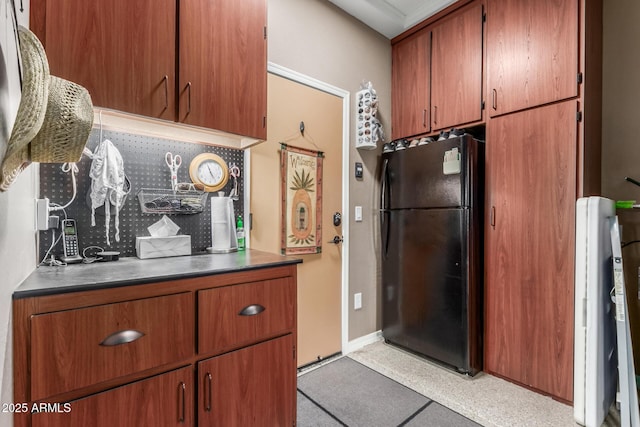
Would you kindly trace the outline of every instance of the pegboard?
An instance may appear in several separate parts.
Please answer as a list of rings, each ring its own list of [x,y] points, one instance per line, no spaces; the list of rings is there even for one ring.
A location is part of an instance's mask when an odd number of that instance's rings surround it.
[[[140,188],[171,189],[170,171],[165,162],[165,154],[169,152],[182,157],[182,164],[178,171],[178,182],[191,182],[189,175],[189,164],[194,157],[202,153],[214,153],[223,158],[228,165],[233,161],[239,168],[242,174],[238,180],[239,200],[234,202],[235,217],[242,215],[244,220],[244,155],[243,150],[177,141],[153,137],[103,130],[103,139],[109,139],[119,151],[123,159],[125,173],[131,182],[131,189],[119,214],[120,242],[115,241],[115,218],[110,216],[109,234],[111,246],[107,246],[104,209],[96,210],[95,227],[91,226],[91,203],[87,196],[91,186],[90,169],[92,160],[84,155],[77,164],[79,171],[77,175],[77,196],[73,203],[65,209],[68,217],[76,220],[80,250],[92,246],[98,246],[111,251],[119,251],[121,257],[136,256],[135,247],[136,236],[149,236],[147,227],[159,220],[162,214],[143,214],[136,196]],[[182,214],[167,215],[180,227],[179,234],[191,235],[192,253],[201,253],[211,246],[211,218],[210,203],[207,198],[206,210],[202,213],[186,215]],[[40,198],[48,197],[51,203],[66,205],[73,195],[71,175],[61,170],[61,164],[40,164]],[[50,230],[40,232],[39,261],[43,259],[51,244],[52,234]],[[93,152],[99,143],[100,130],[93,128],[86,146]],[[221,191],[229,195],[233,186],[232,177]],[[62,254],[62,246],[59,241],[52,253]],[[218,193],[211,193],[210,197],[216,197]],[[65,214],[58,212],[62,220]],[[57,229],[56,238],[61,232]]]

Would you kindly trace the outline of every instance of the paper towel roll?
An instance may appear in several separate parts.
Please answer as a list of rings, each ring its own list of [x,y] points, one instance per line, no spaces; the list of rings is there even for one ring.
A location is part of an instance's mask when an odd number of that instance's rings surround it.
[[[237,243],[234,216],[233,202],[231,198],[227,197],[211,197],[211,218],[212,248],[215,250],[233,250],[237,249]]]

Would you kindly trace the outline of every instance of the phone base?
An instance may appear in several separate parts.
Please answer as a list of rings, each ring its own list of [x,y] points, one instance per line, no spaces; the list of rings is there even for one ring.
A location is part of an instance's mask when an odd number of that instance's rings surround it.
[[[82,257],[78,255],[79,256],[66,257],[68,256],[62,256],[61,255],[60,260],[66,263],[67,264],[71,264],[78,263],[82,262]]]

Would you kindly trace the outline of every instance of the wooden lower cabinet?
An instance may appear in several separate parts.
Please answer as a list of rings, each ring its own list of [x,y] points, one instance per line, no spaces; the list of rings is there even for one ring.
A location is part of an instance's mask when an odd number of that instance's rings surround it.
[[[53,427],[90,426],[94,427],[189,426],[193,426],[193,370],[190,366],[130,384],[60,405],[59,412],[40,412],[32,415],[32,427]]]
[[[294,426],[296,418],[296,377],[295,354],[293,336],[288,335],[205,360],[198,363],[198,427],[215,426],[226,427],[243,426],[264,426],[281,427]]]
[[[566,402],[573,401],[574,242],[577,163],[577,102],[573,100],[489,120],[487,131],[487,198],[485,263],[486,267],[485,298],[485,370]]]
[[[13,301],[14,329],[14,401],[24,403],[14,417],[14,427],[87,427],[196,426],[294,426],[296,418],[296,265],[284,265],[254,270],[106,289],[18,298]],[[203,339],[202,345],[197,345],[197,336]],[[32,413],[35,404],[41,411]]]

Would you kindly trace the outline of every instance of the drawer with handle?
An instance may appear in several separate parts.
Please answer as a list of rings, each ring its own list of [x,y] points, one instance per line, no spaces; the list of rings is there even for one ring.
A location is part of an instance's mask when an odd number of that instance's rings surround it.
[[[215,288],[198,291],[198,353],[218,353],[233,349],[292,331],[296,321],[296,282],[292,277]]]
[[[31,399],[36,400],[74,390],[104,381],[186,359],[193,354],[194,338],[193,295],[188,292],[172,295],[101,305],[78,309],[34,315],[31,319]]]

